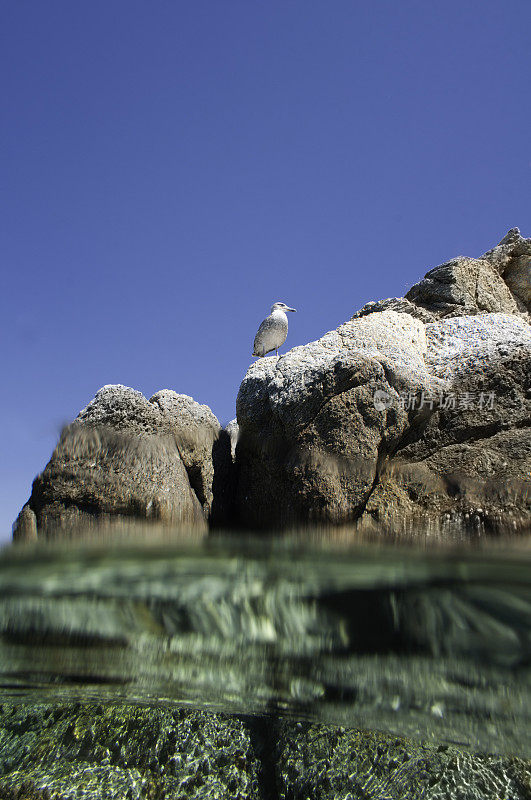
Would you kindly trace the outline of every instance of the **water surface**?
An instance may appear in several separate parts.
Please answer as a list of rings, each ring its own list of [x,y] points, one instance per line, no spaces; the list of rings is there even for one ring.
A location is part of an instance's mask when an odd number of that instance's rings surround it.
[[[34,702],[76,699],[180,706],[242,714],[284,714],[356,728],[373,729],[490,752],[531,757],[531,549],[528,541],[433,544],[423,535],[407,544],[354,542],[345,535],[336,540],[302,533],[287,537],[249,538],[220,535],[200,541],[66,543],[5,549],[0,555],[0,699]]]

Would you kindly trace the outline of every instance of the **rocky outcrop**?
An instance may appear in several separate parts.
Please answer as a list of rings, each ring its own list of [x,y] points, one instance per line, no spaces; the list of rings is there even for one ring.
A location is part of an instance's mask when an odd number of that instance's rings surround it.
[[[433,269],[403,297],[368,303],[349,320],[317,341],[293,349],[281,358],[261,358],[250,367],[237,394],[237,417],[223,431],[212,412],[189,397],[165,389],[147,400],[140,393],[122,386],[105,386],[64,432],[44,472],[36,478],[30,498],[14,525],[14,539],[30,540],[61,530],[135,520],[157,521],[166,524],[261,527],[357,522],[395,527],[420,516],[438,525],[470,524],[474,528],[522,527],[529,513],[530,435],[530,297],[531,239],[524,239],[515,227],[496,246],[477,259],[460,256]]]
[[[345,323],[316,342],[292,350],[281,359],[263,358],[250,368],[240,388],[237,401],[239,436],[237,451],[238,482],[237,501],[243,524],[253,527],[268,525],[293,525],[305,522],[344,522],[356,519],[361,513],[371,493],[378,465],[409,428],[409,413],[398,404],[400,393],[432,389],[432,380],[424,361],[426,342],[423,324],[408,315],[387,311]],[[386,405],[389,397],[395,401],[389,413],[382,413],[374,399],[382,396]]]
[[[104,386],[93,400],[63,432],[56,448],[43,472],[34,481],[31,496],[14,526],[14,539],[30,539],[79,528],[92,528],[120,521],[130,522],[136,520],[154,521],[168,525],[188,525],[205,527],[213,506],[214,452],[218,444],[220,425],[208,407],[199,405],[190,397],[166,390],[157,393],[149,401],[140,393],[126,386]]]
[[[482,259],[459,257],[429,271],[424,278],[407,292],[406,298],[415,305],[432,313],[435,318],[467,315],[490,312],[518,313],[518,305],[508,286],[488,262]]]
[[[409,314],[426,322],[448,317],[498,312],[521,315],[527,318],[531,308],[531,239],[523,239],[518,228],[510,230],[497,246],[477,259],[460,256],[430,270],[421,281],[414,285],[403,298],[393,298],[367,303],[354,317],[390,309]]]
[[[518,228],[512,228],[496,247],[484,254],[483,259],[487,261],[498,274],[502,276],[516,301],[519,309],[531,313],[531,238],[523,239]]]
[[[405,298],[394,297],[376,301],[371,301],[364,305],[359,311],[355,313],[351,319],[355,319],[377,312],[392,310],[401,313],[405,313],[424,322],[433,322],[436,316],[431,312]]]
[[[220,424],[208,406],[199,404],[190,397],[170,390],[162,390],[153,395],[149,402],[158,406],[164,418],[168,421],[191,485],[207,516],[210,514],[213,501],[213,486],[214,474],[213,451],[220,434]]]
[[[531,471],[531,331],[527,319],[522,276],[529,268],[531,242],[514,229],[499,245],[480,259],[458,258],[433,270],[404,297],[368,304],[348,322],[313,343],[293,349],[280,359],[263,358],[250,367],[240,388],[237,403],[239,434],[236,462],[238,471],[237,508],[243,525],[253,527],[293,526],[298,524],[364,522],[395,526],[420,517],[438,524],[463,523],[497,529],[508,520],[516,528],[527,523],[529,511],[529,475]]]

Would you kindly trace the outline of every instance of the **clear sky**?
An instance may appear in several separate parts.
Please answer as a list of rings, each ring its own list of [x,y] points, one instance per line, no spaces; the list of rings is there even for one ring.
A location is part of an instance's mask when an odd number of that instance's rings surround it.
[[[531,3],[527,0],[421,0],[102,0],[6,0],[0,6],[1,160],[1,329],[2,373],[0,539],[10,535],[11,523],[29,494],[33,477],[47,463],[62,423],[70,421],[104,383],[124,383],[148,396],[161,388],[172,388],[210,406],[223,424],[234,416],[237,388],[250,363],[255,328],[278,299],[299,309],[290,319],[289,347],[311,341],[341,323],[368,300],[401,294],[430,268],[458,254],[479,256],[514,226],[531,236]]]

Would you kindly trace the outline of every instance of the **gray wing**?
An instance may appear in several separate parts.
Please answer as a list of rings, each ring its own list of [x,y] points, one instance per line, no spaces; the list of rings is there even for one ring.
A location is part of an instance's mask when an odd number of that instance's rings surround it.
[[[283,319],[277,316],[269,315],[261,324],[255,338],[253,351],[253,355],[260,356],[279,348],[286,340],[288,329],[287,319]]]
[[[261,323],[254,339],[253,351],[253,355],[262,356],[276,348],[271,346],[270,341],[274,332],[274,321],[272,317],[268,316]]]

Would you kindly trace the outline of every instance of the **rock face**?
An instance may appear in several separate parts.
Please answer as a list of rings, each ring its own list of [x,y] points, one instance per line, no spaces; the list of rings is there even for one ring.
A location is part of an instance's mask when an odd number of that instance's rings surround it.
[[[378,463],[385,458],[386,451],[408,431],[408,412],[398,406],[400,392],[416,391],[419,384],[427,391],[431,388],[431,379],[424,362],[426,339],[422,323],[408,315],[387,311],[346,323],[316,342],[294,349],[281,359],[263,358],[250,368],[241,386],[237,401],[238,422],[240,427],[237,455],[239,473],[238,501],[243,523],[252,527],[275,524],[284,526],[305,522],[342,522],[356,519],[362,512],[372,490]],[[378,391],[386,404],[389,397],[395,401],[389,412],[376,409],[374,398]]]
[[[531,466],[531,336],[522,275],[529,273],[531,244],[514,228],[499,245],[480,259],[458,258],[431,271],[405,297],[369,304],[348,322],[313,343],[293,349],[280,359],[264,357],[250,367],[240,388],[237,403],[239,434],[236,459],[238,474],[236,503],[242,524],[252,527],[288,526],[311,523],[345,523],[357,520],[395,525],[420,515],[444,525],[456,520],[496,529],[509,518],[515,527],[523,524],[530,509],[527,499]]]
[[[531,313],[531,238],[524,239],[521,235],[518,228],[512,228],[496,247],[486,253],[483,257],[503,278],[515,299],[519,309]]]
[[[171,426],[172,433],[192,487],[201,503],[206,514],[210,513],[213,501],[213,484],[214,476],[213,449],[220,433],[220,424],[208,406],[200,405],[187,395],[178,394],[169,390],[162,390],[152,396],[149,401],[158,407]]]
[[[354,317],[389,309],[408,314],[428,322],[445,317],[481,314],[491,312],[502,312],[512,314],[520,314],[527,318],[531,309],[531,239],[523,239],[518,228],[510,230],[497,246],[477,259],[460,256],[430,270],[421,281],[414,285],[403,298],[391,298],[366,304]]]
[[[104,386],[92,401],[64,431],[48,465],[34,481],[31,497],[23,509],[14,527],[14,539],[31,539],[72,528],[98,526],[121,520],[150,520],[170,525],[183,524],[205,527],[213,503],[213,454],[220,430],[219,424],[208,407],[200,405],[189,397],[165,389],[148,400],[140,393],[125,386]]]
[[[365,512],[380,523],[396,513],[406,516],[420,511],[440,520],[461,522],[465,520],[477,528],[498,529],[527,523],[530,509],[528,497],[531,460],[531,330],[523,320],[503,314],[490,314],[481,316],[454,318],[426,325],[428,348],[426,362],[432,373],[445,379],[447,387],[442,394],[433,394],[428,400],[429,416],[422,428],[422,435],[414,437],[396,450],[392,458],[381,472],[378,483]],[[419,404],[423,399],[413,398]]]

